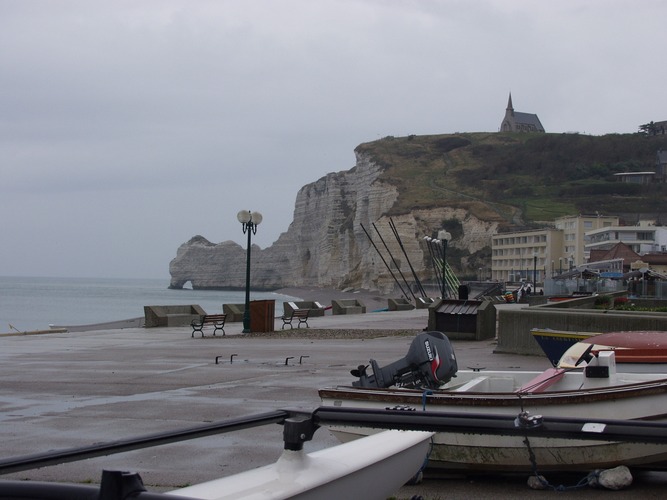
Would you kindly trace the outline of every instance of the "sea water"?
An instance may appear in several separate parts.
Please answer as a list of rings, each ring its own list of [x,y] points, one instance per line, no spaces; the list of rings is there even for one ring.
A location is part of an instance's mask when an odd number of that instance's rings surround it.
[[[169,280],[150,279],[45,278],[35,277],[0,277],[0,333],[48,329],[50,325],[68,326],[93,324],[131,319],[144,316],[144,305],[198,304],[209,314],[222,313],[222,304],[227,303],[243,304],[245,300],[245,291],[200,290],[184,289],[179,290],[169,289]],[[268,292],[255,292],[251,290],[250,300],[274,299],[276,316],[282,314],[282,301],[293,301],[299,298]]]

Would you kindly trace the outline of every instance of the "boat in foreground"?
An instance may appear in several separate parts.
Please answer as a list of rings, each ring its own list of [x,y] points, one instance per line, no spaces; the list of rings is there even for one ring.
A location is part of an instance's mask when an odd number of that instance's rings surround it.
[[[539,438],[581,440],[593,442],[621,441],[628,444],[667,445],[667,424],[608,419],[540,417],[522,412],[517,419],[513,415],[474,414],[454,412],[354,409],[320,407],[310,412],[281,410],[198,426],[77,448],[53,451],[20,457],[0,459],[0,474],[14,472],[171,443],[274,423],[283,424],[284,452],[275,464],[223,478],[164,493],[155,493],[147,491],[138,473],[104,469],[99,487],[94,485],[23,481],[0,481],[0,498],[64,500],[74,498],[95,500],[99,499],[134,498],[145,500],[176,498],[185,500],[240,499],[248,500],[281,499],[319,499],[358,498],[383,500],[394,493],[408,478],[418,480],[432,449],[433,433],[515,437],[534,440]],[[374,434],[337,446],[305,454],[302,445],[311,438],[318,428],[333,426],[374,427]]]
[[[323,406],[350,408],[393,408],[413,412],[456,412],[463,415],[483,413],[518,416],[527,411],[534,415],[547,415],[551,417],[584,417],[592,419],[616,418],[626,420],[663,421],[667,419],[667,374],[645,373],[621,373],[616,370],[615,352],[601,352],[584,367],[575,369],[551,368],[543,372],[511,371],[458,371],[454,352],[446,336],[438,332],[424,332],[416,336],[405,358],[383,367],[371,359],[372,374],[368,373],[368,366],[361,366],[352,372],[358,379],[349,386],[324,388],[319,391]],[[508,471],[552,470],[576,471],[615,467],[621,465],[659,470],[667,468],[667,446],[660,444],[575,440],[549,437],[491,436],[470,432],[436,433],[428,465],[450,469]],[[344,442],[375,432],[371,427],[330,426],[330,430]]]
[[[231,476],[175,490],[168,494],[206,500],[241,499],[263,500],[275,499],[314,499],[371,498],[386,499],[418,473],[426,458],[433,432],[386,430],[373,435],[341,445],[306,454],[299,450],[284,450],[280,458],[273,464]]]
[[[313,413],[285,410],[276,411],[208,424],[197,427],[124,439],[118,441],[13,458],[0,459],[0,475],[25,470],[166,444],[270,424],[283,424],[284,451],[275,463],[229,476],[171,491],[163,494],[147,492],[138,473],[104,470],[100,486],[46,483],[25,481],[0,481],[0,498],[43,499],[83,499],[140,498],[148,500],[171,498],[203,500],[241,499],[245,500],[320,499],[361,498],[385,500],[421,471],[431,448],[432,431],[422,431],[416,428],[400,430],[393,427],[362,439],[308,453],[303,450],[304,442],[309,441],[321,424],[316,421]]]

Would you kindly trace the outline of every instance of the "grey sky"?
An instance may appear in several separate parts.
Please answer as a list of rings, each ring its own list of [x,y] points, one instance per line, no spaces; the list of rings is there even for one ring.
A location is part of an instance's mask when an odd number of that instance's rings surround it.
[[[233,240],[246,246],[236,214],[241,208],[263,212],[264,219],[253,242],[267,248],[290,225],[297,190],[328,173],[352,168],[356,145],[390,135],[497,131],[511,90],[516,111],[537,113],[548,132],[576,131],[592,134],[636,132],[639,124],[667,119],[663,96],[667,72],[662,55],[667,3],[661,0],[561,0],[557,1],[487,0],[337,0],[113,0],[0,0],[0,265],[0,275],[168,278],[168,266],[179,245],[198,233],[214,242]]]

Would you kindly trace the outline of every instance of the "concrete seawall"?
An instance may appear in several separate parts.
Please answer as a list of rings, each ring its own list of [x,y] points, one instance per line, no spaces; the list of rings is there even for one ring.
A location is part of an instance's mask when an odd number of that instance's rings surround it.
[[[617,311],[605,309],[592,309],[594,297],[558,303],[509,309],[500,308],[498,322],[498,344],[495,352],[536,355],[544,355],[541,349],[530,333],[533,328],[596,333],[602,332],[619,331],[667,330],[667,313],[639,311]]]

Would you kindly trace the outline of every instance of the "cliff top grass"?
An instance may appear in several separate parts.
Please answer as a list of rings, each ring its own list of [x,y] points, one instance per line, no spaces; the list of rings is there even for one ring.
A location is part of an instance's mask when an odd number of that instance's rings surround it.
[[[657,150],[667,149],[667,136],[648,136],[640,134],[612,134],[601,136],[572,134],[471,133],[399,137],[386,137],[380,140],[359,145],[355,151],[366,155],[383,168],[381,179],[397,187],[400,198],[392,210],[394,215],[422,208],[427,209],[443,206],[464,208],[483,220],[495,220],[508,225],[521,221],[529,225],[537,221],[549,221],[561,216],[579,213],[632,214],[659,214],[667,211],[667,184],[640,185],[620,182],[614,174],[622,172],[655,171]]]

